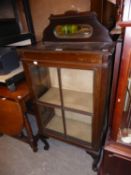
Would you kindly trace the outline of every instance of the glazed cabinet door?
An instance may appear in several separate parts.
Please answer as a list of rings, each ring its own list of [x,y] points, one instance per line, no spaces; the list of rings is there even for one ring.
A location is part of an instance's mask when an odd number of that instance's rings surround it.
[[[93,105],[93,93],[94,71],[92,70],[86,70],[74,69],[62,68],[60,71],[61,87],[62,99],[65,123],[66,127],[66,135],[67,139],[76,139],[79,141],[87,142],[91,144],[92,142],[92,129]]]
[[[92,144],[93,123],[94,107],[94,70],[77,69],[69,68],[62,68],[42,66],[33,64],[29,64],[28,68],[30,73],[33,91],[35,96],[39,114],[43,130],[44,133],[48,135],[53,135],[59,137],[68,141],[73,141],[77,143],[85,144]]]

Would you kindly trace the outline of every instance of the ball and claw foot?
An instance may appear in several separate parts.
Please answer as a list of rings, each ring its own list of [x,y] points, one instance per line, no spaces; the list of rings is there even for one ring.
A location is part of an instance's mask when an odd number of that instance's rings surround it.
[[[98,171],[98,160],[96,159],[95,158],[92,165],[92,169],[95,171]]]
[[[91,155],[93,159],[92,168],[95,172],[98,171],[99,164],[100,158],[100,153],[99,151],[98,155],[93,155],[87,151],[86,152]]]
[[[48,150],[49,148],[49,144],[48,144],[44,146],[44,150]]]
[[[48,150],[49,149],[49,145],[46,139],[47,139],[45,136],[41,135],[39,136],[41,141],[45,144],[44,149],[44,150]]]

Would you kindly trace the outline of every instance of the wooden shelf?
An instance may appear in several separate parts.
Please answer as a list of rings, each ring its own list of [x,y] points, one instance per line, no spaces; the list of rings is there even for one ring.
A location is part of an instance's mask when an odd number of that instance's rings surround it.
[[[69,108],[82,111],[87,112],[92,114],[93,112],[93,94],[85,92],[74,91],[65,89],[62,89],[63,94],[64,106],[65,108]],[[42,102],[48,104],[61,106],[60,95],[59,89],[57,88],[51,87],[53,88],[51,88],[43,95],[39,98],[39,102]]]
[[[92,129],[90,128],[92,127],[91,124],[90,124],[83,122],[78,121],[73,119],[66,118],[66,123],[67,135],[75,138],[81,140],[85,141],[89,143],[91,143],[92,139],[91,138]],[[59,132],[60,133],[64,133],[63,128],[63,122],[62,117],[55,115],[52,119],[48,124],[46,127],[48,129]]]

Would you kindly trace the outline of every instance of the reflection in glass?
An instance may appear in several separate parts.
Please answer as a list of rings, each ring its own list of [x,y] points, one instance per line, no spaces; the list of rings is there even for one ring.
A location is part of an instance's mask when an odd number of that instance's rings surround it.
[[[120,129],[119,127],[118,142],[120,142],[126,144],[127,144],[131,145],[131,74],[128,79],[127,89],[125,97],[125,100],[123,113],[121,125]]]
[[[55,68],[49,68],[37,66],[34,66],[34,65],[30,67],[30,69],[32,77],[33,86],[36,97],[40,99],[38,100],[44,103],[59,106],[61,105],[60,99],[60,95],[58,79],[57,69]]]
[[[36,97],[39,97],[47,91],[51,85],[49,77],[49,72],[48,68],[46,68],[38,66],[30,65],[31,79],[32,77],[33,86]]]
[[[50,129],[48,130],[56,131],[56,132],[64,134],[63,120],[61,110],[57,108],[50,107],[46,107],[40,104],[38,104],[41,121],[43,128]]]
[[[46,128],[51,130],[56,131],[60,133],[64,133],[63,120],[61,110],[57,108],[54,108],[54,113],[51,119],[46,126]]]

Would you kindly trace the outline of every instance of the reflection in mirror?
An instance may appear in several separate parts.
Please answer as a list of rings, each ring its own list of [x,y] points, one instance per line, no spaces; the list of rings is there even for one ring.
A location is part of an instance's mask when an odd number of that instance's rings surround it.
[[[64,24],[62,25],[57,25],[54,30],[54,35],[58,38],[68,39],[77,38],[75,39],[82,38],[88,38],[92,36],[93,32],[93,27],[91,25],[85,24]]]

